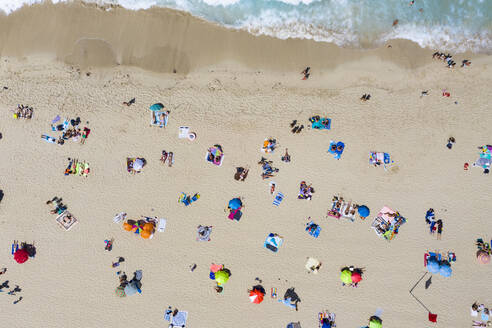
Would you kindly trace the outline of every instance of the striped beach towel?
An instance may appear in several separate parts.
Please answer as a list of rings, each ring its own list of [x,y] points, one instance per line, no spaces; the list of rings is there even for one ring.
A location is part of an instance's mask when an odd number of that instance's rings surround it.
[[[273,205],[278,207],[282,201],[284,197],[284,195],[280,192],[278,192],[273,202]]]

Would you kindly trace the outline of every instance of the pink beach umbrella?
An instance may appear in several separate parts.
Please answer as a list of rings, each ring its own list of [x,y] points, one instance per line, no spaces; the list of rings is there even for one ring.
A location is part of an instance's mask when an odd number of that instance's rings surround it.
[[[491,261],[491,257],[490,256],[486,251],[480,250],[477,253],[477,258],[479,262],[479,263],[483,264],[487,264]]]

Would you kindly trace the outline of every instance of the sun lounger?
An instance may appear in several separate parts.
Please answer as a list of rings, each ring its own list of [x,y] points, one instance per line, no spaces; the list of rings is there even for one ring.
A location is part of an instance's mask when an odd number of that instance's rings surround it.
[[[179,131],[178,138],[182,139],[187,138],[188,138],[189,134],[189,129],[190,131],[189,127],[187,127],[181,126],[180,128],[179,126]]]
[[[64,212],[59,215],[56,219],[56,220],[62,228],[63,228],[67,231],[69,231],[74,225],[78,223],[78,220],[74,217],[69,212],[65,210]]]
[[[270,233],[267,237],[264,243],[264,247],[272,251],[273,252],[277,252],[280,247],[282,246],[283,242],[283,238],[278,235],[279,234]]]
[[[278,192],[273,202],[273,205],[278,207],[284,198],[284,195],[280,192]]]

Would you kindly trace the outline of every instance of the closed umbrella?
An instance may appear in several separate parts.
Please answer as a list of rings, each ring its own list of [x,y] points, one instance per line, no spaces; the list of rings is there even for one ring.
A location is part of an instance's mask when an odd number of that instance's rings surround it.
[[[258,304],[262,302],[264,298],[264,293],[257,289],[255,289],[251,291],[249,295],[250,302],[253,303]]]
[[[429,272],[434,274],[439,272],[440,270],[440,264],[434,259],[429,259],[427,263],[427,268]]]
[[[215,273],[215,281],[219,284],[224,284],[228,281],[229,277],[229,274],[226,272],[221,270]]]
[[[230,209],[234,210],[238,209],[242,207],[242,200],[241,202],[240,198],[235,198],[231,200],[230,200],[228,205]]]
[[[439,272],[442,276],[446,277],[450,277],[452,274],[452,270],[449,264],[442,264]]]
[[[23,249],[18,249],[14,254],[14,259],[17,263],[21,264],[27,261],[29,256],[27,251]]]
[[[151,111],[159,111],[163,109],[164,107],[165,106],[161,103],[156,103],[150,106],[150,108]]]
[[[341,281],[345,284],[351,284],[352,282],[352,272],[349,270],[347,269],[342,271],[340,277]]]
[[[484,264],[488,264],[490,262],[491,258],[489,254],[486,251],[480,250],[477,253],[477,258],[479,262],[479,263]]]
[[[369,208],[367,206],[363,205],[358,207],[358,214],[362,217],[364,218],[369,216],[370,212]]]

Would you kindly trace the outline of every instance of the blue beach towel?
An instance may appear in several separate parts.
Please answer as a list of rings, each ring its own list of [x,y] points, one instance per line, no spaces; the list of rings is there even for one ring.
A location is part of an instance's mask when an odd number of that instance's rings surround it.
[[[273,205],[278,207],[282,201],[284,197],[284,195],[280,192],[278,192],[273,202]]]
[[[331,128],[331,119],[327,118],[320,118],[319,121],[311,120],[312,123],[311,126],[313,129],[324,130],[322,129],[330,130]]]
[[[317,238],[319,235],[321,231],[321,227],[313,222],[314,221],[310,221],[307,225],[305,229],[307,232],[308,230],[309,235],[314,236],[312,237]]]

